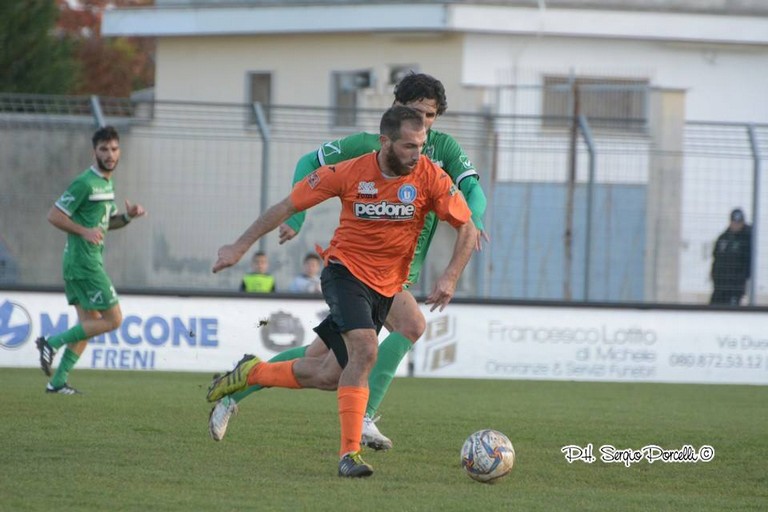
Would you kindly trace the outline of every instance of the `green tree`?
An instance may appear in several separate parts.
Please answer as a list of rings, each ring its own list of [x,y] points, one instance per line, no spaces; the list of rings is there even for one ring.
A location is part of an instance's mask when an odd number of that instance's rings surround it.
[[[72,84],[71,93],[79,95],[97,94],[102,96],[121,97],[129,97],[133,91],[152,86],[154,82],[154,63],[153,59],[155,44],[154,38],[106,38],[101,36],[101,25],[103,13],[108,7],[134,7],[151,5],[153,0],[56,0],[61,13],[56,28],[62,33],[67,35],[72,44],[73,55],[79,67],[78,81]]]
[[[55,94],[68,94],[77,82],[78,66],[73,57],[72,45],[70,39],[56,30],[56,24],[59,13],[55,0],[0,0],[0,71],[0,92]]]

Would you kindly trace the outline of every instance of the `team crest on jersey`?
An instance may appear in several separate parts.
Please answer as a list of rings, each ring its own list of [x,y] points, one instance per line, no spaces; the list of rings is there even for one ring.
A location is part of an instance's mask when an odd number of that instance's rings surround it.
[[[378,195],[378,190],[377,190],[374,182],[359,182],[357,198],[376,198]]]
[[[320,177],[316,171],[313,171],[307,178],[307,182],[310,188],[313,189],[318,185],[320,181]]]
[[[411,184],[404,184],[399,188],[398,193],[398,198],[402,203],[407,204],[412,204],[415,200],[417,195],[417,191],[415,186]]]
[[[67,207],[73,202],[75,198],[69,192],[65,192],[59,199],[58,202],[61,206],[66,207]]]
[[[340,139],[335,141],[326,143],[321,146],[321,149],[324,156],[329,156],[337,154],[341,154],[341,148]]]
[[[427,145],[429,146],[425,146],[423,151],[421,152],[426,156],[431,160],[433,160],[434,152],[434,145]]]
[[[473,169],[474,167],[472,163],[467,155],[462,154],[460,157],[460,161],[464,168],[469,169]]]

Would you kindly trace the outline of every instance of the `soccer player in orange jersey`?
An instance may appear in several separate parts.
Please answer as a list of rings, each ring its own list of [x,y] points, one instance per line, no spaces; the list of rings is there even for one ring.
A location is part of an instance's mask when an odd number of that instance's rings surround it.
[[[237,263],[253,244],[292,215],[333,197],[340,197],[342,204],[339,223],[328,248],[321,253],[326,264],[321,276],[323,294],[331,313],[315,330],[328,345],[343,369],[338,379],[337,395],[341,428],[341,442],[338,475],[344,477],[366,477],[374,470],[359,457],[363,418],[368,398],[368,376],[376,358],[379,332],[386,318],[395,295],[402,290],[408,276],[409,267],[426,215],[431,211],[456,229],[457,235],[451,260],[425,302],[442,310],[453,297],[457,282],[473,251],[477,237],[470,210],[448,175],[420,152],[426,140],[426,130],[421,113],[409,107],[395,106],[384,112],[380,126],[381,150],[334,165],[321,167],[296,184],[289,196],[266,211],[232,244],[221,247],[213,271],[218,272]],[[315,387],[314,372],[316,368],[304,359],[269,363],[247,355],[233,370],[213,381],[206,397],[211,402],[255,384],[267,387]]]

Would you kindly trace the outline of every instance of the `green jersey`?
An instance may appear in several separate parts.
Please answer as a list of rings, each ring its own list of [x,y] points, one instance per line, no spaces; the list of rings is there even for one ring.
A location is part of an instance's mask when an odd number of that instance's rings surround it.
[[[463,179],[472,176],[477,176],[477,171],[459,144],[449,135],[432,129],[427,132],[427,139],[422,153],[429,157],[434,163],[442,168],[450,175],[457,187]],[[317,151],[318,165],[329,165],[360,156],[380,149],[379,135],[365,132],[361,132],[347,137],[323,144]]]
[[[427,132],[427,139],[422,152],[445,171],[464,194],[472,213],[472,219],[478,229],[483,230],[482,222],[486,204],[485,197],[478,183],[479,176],[471,161],[456,140],[447,134],[432,129]],[[325,143],[313,154],[306,155],[298,162],[293,179],[294,184],[322,165],[331,165],[375,151],[380,150],[379,134],[361,132],[334,141]],[[416,283],[429,246],[437,228],[437,218],[431,211],[427,216],[415,250],[409,277],[409,283]],[[304,221],[304,212],[299,212],[286,221],[294,230],[299,231]],[[474,195],[474,199],[470,200],[470,195]]]
[[[112,181],[99,174],[95,168],[91,167],[78,175],[61,197],[56,201],[55,206],[69,217],[73,222],[88,228],[99,227],[105,234],[109,228],[109,221],[111,217],[117,214],[117,207],[114,200],[115,196]],[[104,273],[103,260],[103,243],[93,244],[78,235],[69,232],[63,255],[63,279],[81,279],[93,277],[94,273]]]

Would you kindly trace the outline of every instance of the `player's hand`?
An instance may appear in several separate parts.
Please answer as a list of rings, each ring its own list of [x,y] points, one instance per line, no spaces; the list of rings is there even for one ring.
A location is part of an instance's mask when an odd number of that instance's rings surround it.
[[[282,244],[294,238],[297,234],[296,230],[295,230],[286,223],[281,223],[278,229],[279,237],[279,244]]]
[[[129,200],[125,200],[125,207],[127,215],[132,219],[138,217],[145,215],[146,213],[145,209],[139,204],[132,205]]]
[[[441,313],[445,307],[446,307],[454,295],[455,291],[456,282],[448,278],[441,276],[436,283],[432,293],[426,298],[425,303],[426,305],[433,304],[429,311],[434,311],[438,306]]]
[[[483,239],[486,243],[490,243],[490,238],[486,231],[481,230],[477,230],[477,237],[475,246],[475,250],[478,252],[482,251],[483,247]]]
[[[96,227],[92,228],[88,228],[81,234],[82,238],[92,244],[96,245],[101,244],[103,240],[104,234],[100,228]]]
[[[237,249],[233,244],[222,246],[218,251],[218,259],[214,265],[212,271],[215,273],[234,265],[241,259],[243,252]]]

